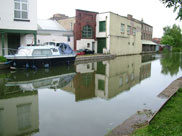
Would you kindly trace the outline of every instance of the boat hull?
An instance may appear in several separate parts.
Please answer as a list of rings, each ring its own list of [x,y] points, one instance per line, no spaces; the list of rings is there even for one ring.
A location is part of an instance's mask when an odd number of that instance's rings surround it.
[[[42,58],[38,59],[8,59],[8,61],[11,61],[10,65],[12,69],[21,68],[25,69],[26,68],[47,68],[60,65],[67,65],[74,64],[75,59],[75,55],[74,57],[70,57],[58,58],[54,58],[40,59]]]

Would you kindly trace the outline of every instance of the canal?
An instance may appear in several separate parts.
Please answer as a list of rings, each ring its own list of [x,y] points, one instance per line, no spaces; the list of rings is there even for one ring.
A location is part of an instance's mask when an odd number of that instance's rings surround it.
[[[166,99],[160,97],[160,93],[164,89],[174,80],[182,76],[181,74],[182,64],[182,54],[167,54],[165,55],[147,55],[143,56],[139,55],[118,57],[113,60],[74,65],[67,67],[65,66],[48,69],[32,70],[20,70],[14,71],[6,70],[0,71],[0,136],[26,135],[39,136],[103,136],[120,124],[139,111],[146,109],[155,112]]]

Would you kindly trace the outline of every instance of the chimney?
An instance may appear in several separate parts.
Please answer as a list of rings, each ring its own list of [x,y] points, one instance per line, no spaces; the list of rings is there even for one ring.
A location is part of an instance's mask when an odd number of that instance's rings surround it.
[[[133,16],[130,14],[128,14],[127,17],[129,20],[132,20]]]

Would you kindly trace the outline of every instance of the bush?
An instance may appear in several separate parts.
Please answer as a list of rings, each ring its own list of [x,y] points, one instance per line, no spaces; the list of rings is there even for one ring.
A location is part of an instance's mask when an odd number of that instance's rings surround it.
[[[0,62],[6,62],[7,60],[5,57],[1,56],[0,57]]]

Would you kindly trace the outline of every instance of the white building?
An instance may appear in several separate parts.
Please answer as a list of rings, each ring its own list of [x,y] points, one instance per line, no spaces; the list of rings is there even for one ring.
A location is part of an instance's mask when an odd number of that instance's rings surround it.
[[[16,49],[21,45],[33,44],[36,43],[37,23],[37,0],[1,0],[0,7],[0,55],[4,55],[6,52],[6,54],[9,53],[1,48],[11,48]]]
[[[38,44],[42,44],[46,42],[52,42],[59,43],[61,42],[69,44],[72,49],[73,49],[73,32],[71,31],[66,30],[66,29],[55,20],[38,20],[38,25],[37,38],[37,42]]]

